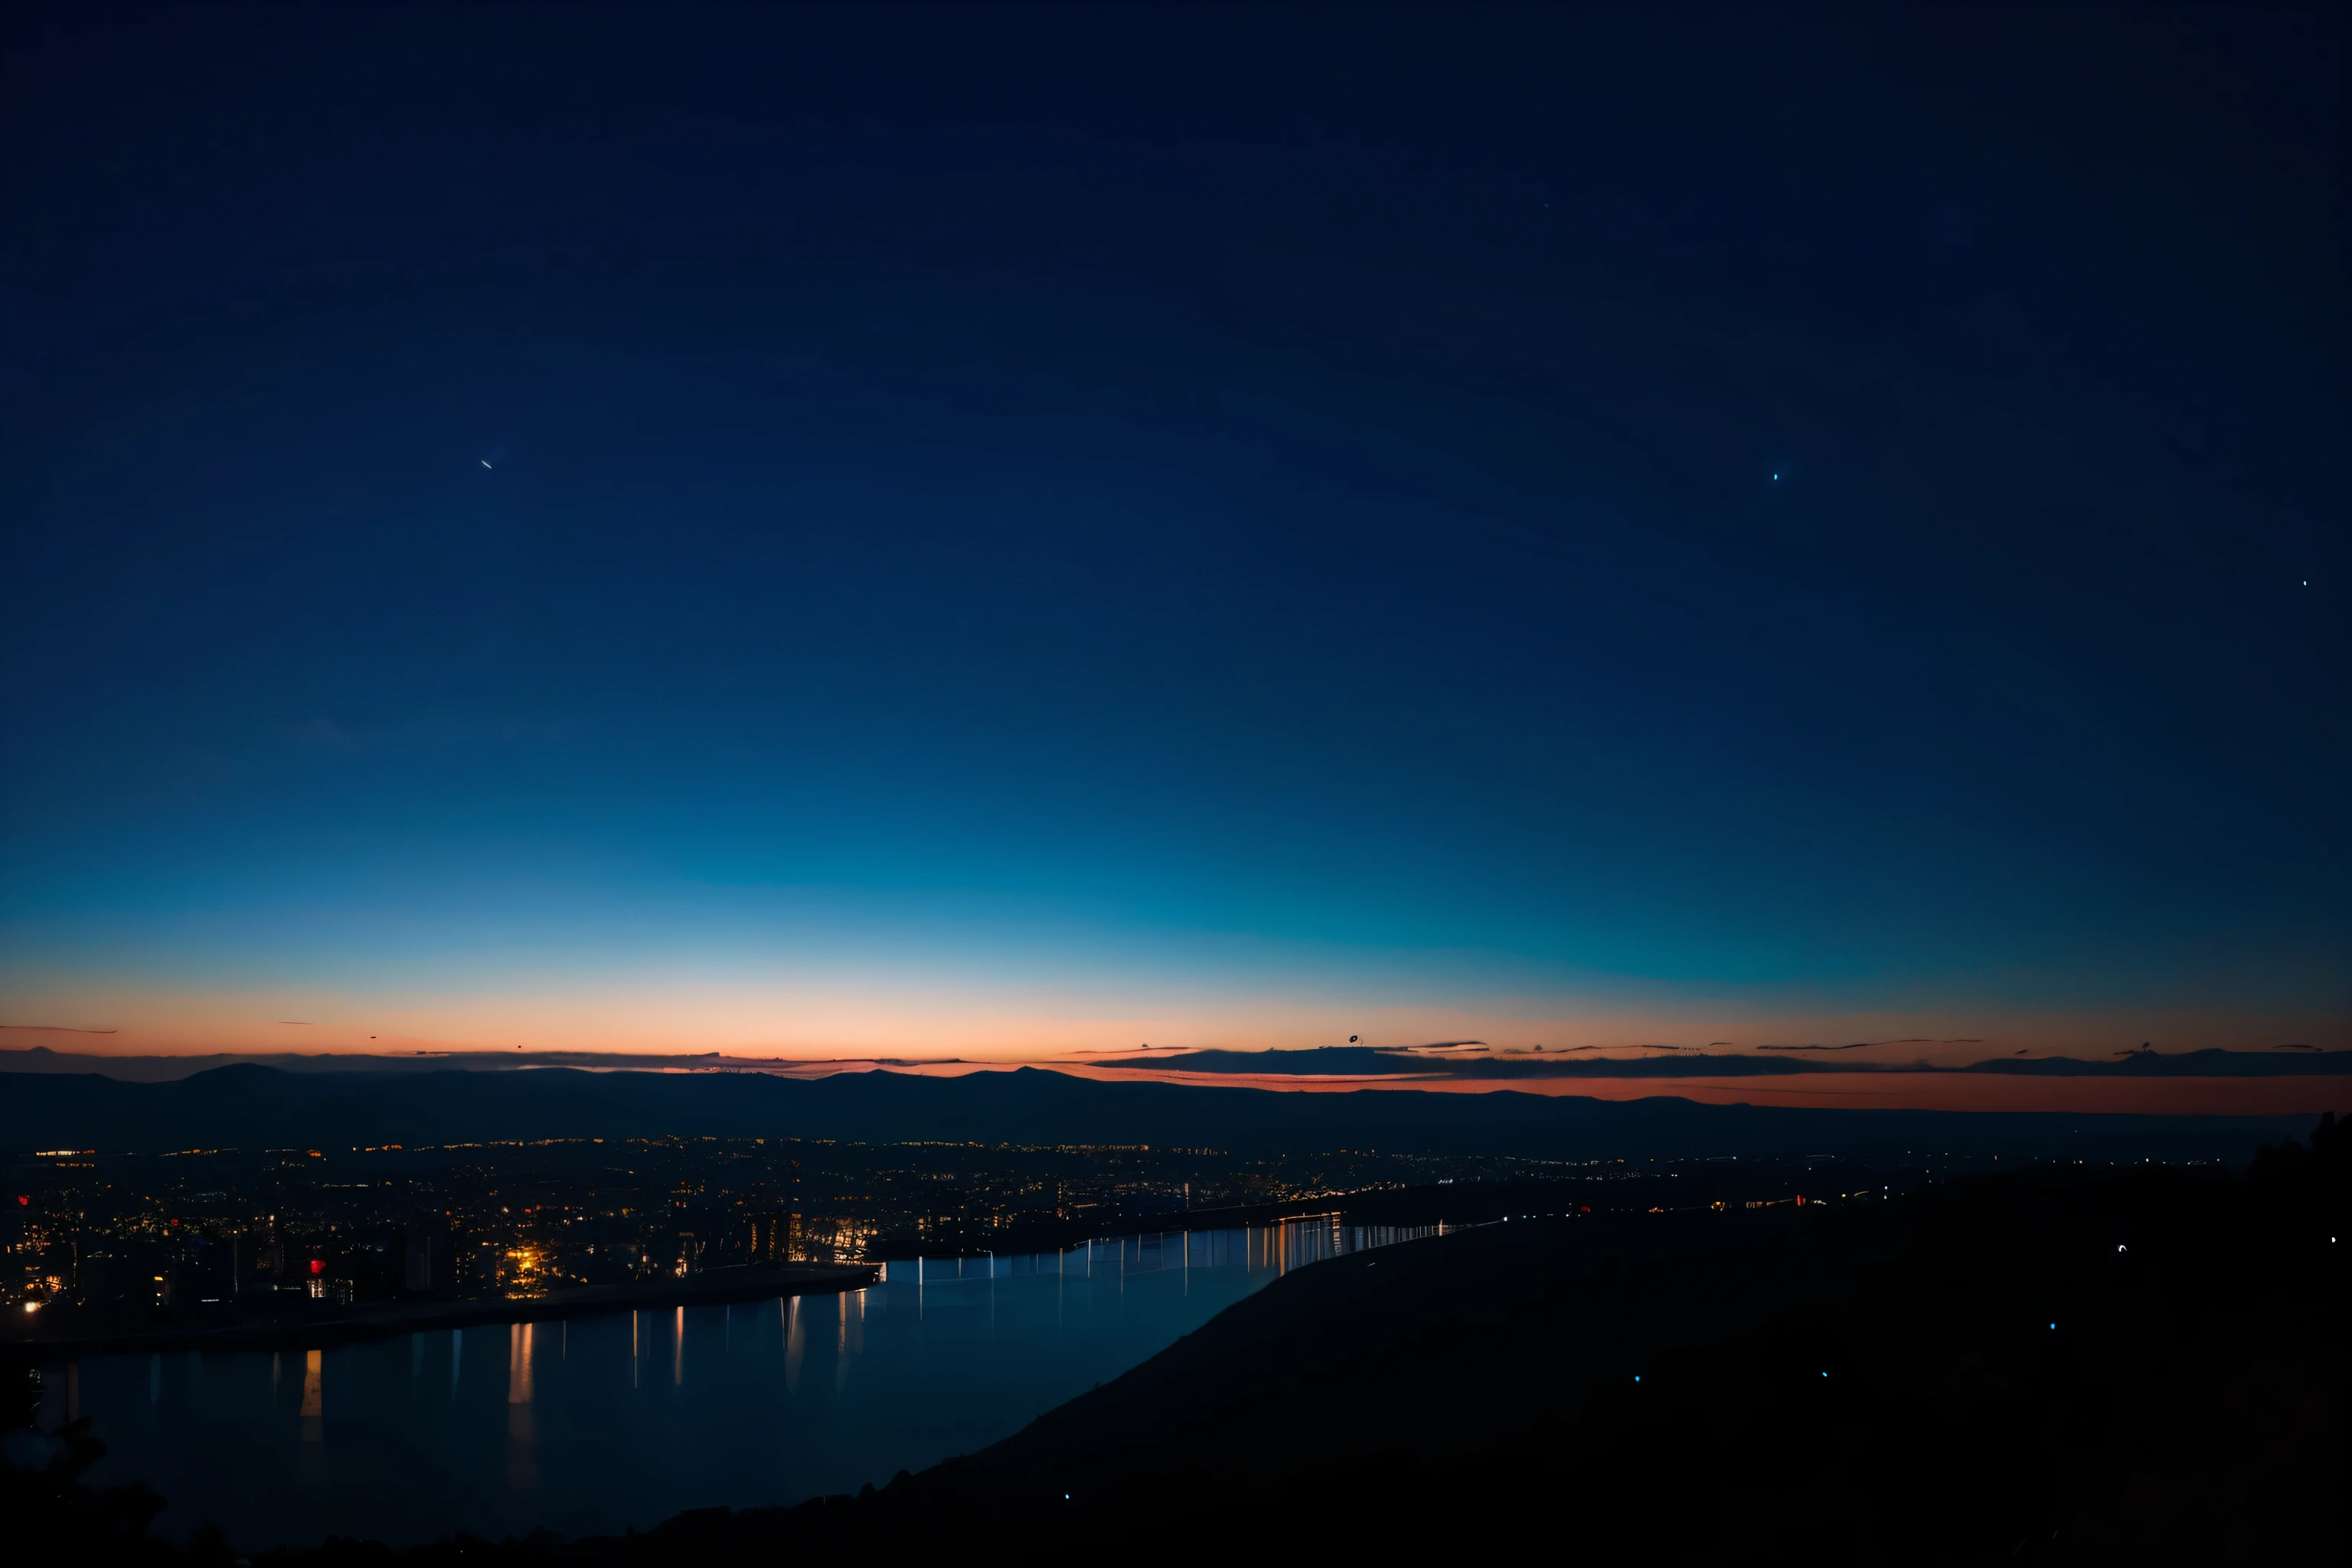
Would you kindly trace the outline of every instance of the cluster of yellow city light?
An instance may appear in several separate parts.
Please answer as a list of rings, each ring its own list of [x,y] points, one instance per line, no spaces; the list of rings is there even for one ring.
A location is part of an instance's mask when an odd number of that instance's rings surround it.
[[[519,1247],[505,1253],[506,1273],[509,1296],[530,1295],[545,1289],[546,1281],[542,1277],[547,1266],[547,1258],[542,1250],[533,1247]]]

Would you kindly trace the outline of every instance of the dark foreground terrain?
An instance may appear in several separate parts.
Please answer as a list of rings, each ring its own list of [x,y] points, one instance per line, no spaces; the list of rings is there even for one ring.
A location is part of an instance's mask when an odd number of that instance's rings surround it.
[[[1522,1219],[1310,1267],[1243,1302],[1140,1367],[988,1449],[863,1493],[771,1510],[685,1514],[645,1534],[573,1542],[444,1542],[399,1553],[349,1542],[259,1562],[751,1562],[1101,1541],[1126,1559],[1199,1556],[1482,1559],[1499,1552],[1652,1563],[2326,1563],[2345,1560],[2347,1138],[2332,1121],[2242,1172],[2050,1168],[1936,1186],[1892,1205]],[[25,1562],[173,1557],[138,1534],[152,1500],[78,1487],[71,1453],[48,1474],[9,1473],[6,1513]]]

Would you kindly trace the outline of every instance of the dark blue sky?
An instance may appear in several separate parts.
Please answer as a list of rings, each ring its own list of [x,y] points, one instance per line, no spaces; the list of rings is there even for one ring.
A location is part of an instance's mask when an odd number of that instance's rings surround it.
[[[1274,1042],[1477,1023],[1544,1039],[1856,1029],[2230,1044],[2344,1036],[2352,1002],[2347,912],[2341,24],[2326,11],[2085,21],[2025,14],[994,12],[11,12],[8,29],[3,1023],[111,1025],[151,1042],[239,1039],[279,1016],[404,1037],[834,1047]]]

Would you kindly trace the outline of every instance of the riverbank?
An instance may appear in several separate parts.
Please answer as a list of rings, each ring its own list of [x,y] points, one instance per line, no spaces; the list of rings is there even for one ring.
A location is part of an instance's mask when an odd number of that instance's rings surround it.
[[[1933,1186],[1886,1205],[1559,1217],[1475,1228],[1294,1270],[1136,1367],[987,1448],[864,1491],[776,1509],[691,1510],[628,1538],[507,1543],[508,1561],[643,1563],[848,1550],[877,1539],[938,1549],[1018,1531],[1108,1531],[1208,1496],[1245,1555],[1438,1559],[1571,1528],[1588,1556],[1698,1563],[2318,1561],[2341,1536],[2333,1504],[2345,1455],[2344,1148],[2326,1123],[2317,1137],[2234,1176],[2210,1170],[2046,1167]],[[397,1554],[410,1564],[472,1563],[478,1543],[450,1540]],[[320,1568],[339,1559],[319,1552],[255,1554],[264,1566]]]
[[[877,1266],[803,1264],[764,1269],[722,1268],[682,1279],[618,1286],[574,1287],[535,1297],[408,1301],[323,1310],[306,1300],[290,1304],[297,1310],[246,1314],[234,1322],[164,1322],[76,1334],[71,1318],[54,1321],[58,1331],[44,1336],[39,1313],[26,1325],[9,1323],[0,1357],[18,1363],[177,1349],[220,1350],[314,1348],[418,1331],[519,1321],[546,1321],[604,1312],[690,1305],[718,1305],[783,1296],[828,1295],[865,1289],[879,1277]]]

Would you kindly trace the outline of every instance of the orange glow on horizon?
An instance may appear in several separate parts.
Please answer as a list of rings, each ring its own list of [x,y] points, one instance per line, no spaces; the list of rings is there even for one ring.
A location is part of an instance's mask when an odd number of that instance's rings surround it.
[[[1391,1088],[1455,1093],[1499,1090],[1618,1100],[1663,1096],[1718,1104],[2187,1114],[2304,1114],[2344,1107],[2344,1079],[2312,1074],[2263,1078],[2042,1078],[1985,1073],[1830,1072],[1787,1077],[1472,1079],[1192,1073],[1108,1062],[1160,1061],[1182,1049],[1296,1050],[1346,1043],[1396,1047],[1444,1041],[1486,1041],[1489,1055],[1531,1061],[1534,1052],[1748,1051],[1786,1043],[1878,1041],[1851,1057],[1805,1059],[1948,1068],[2026,1054],[2103,1061],[2147,1039],[2166,1053],[2216,1047],[2249,1051],[2291,1040],[2336,1051],[2352,1046],[2352,1018],[2336,1015],[2265,1016],[2084,1012],[2024,1016],[1866,1012],[1804,1014],[1727,1004],[1554,1010],[1537,1005],[1486,1012],[1222,995],[1167,1008],[1086,1009],[1074,998],[955,993],[823,991],[669,982],[530,994],[374,996],[294,990],[210,994],[131,989],[0,997],[0,1050],[136,1058],[312,1056],[470,1057],[467,1067],[502,1061],[598,1066],[605,1057],[634,1068],[757,1070],[803,1078],[874,1069],[939,1075],[1033,1065],[1106,1082],[1160,1081],[1304,1093]]]

